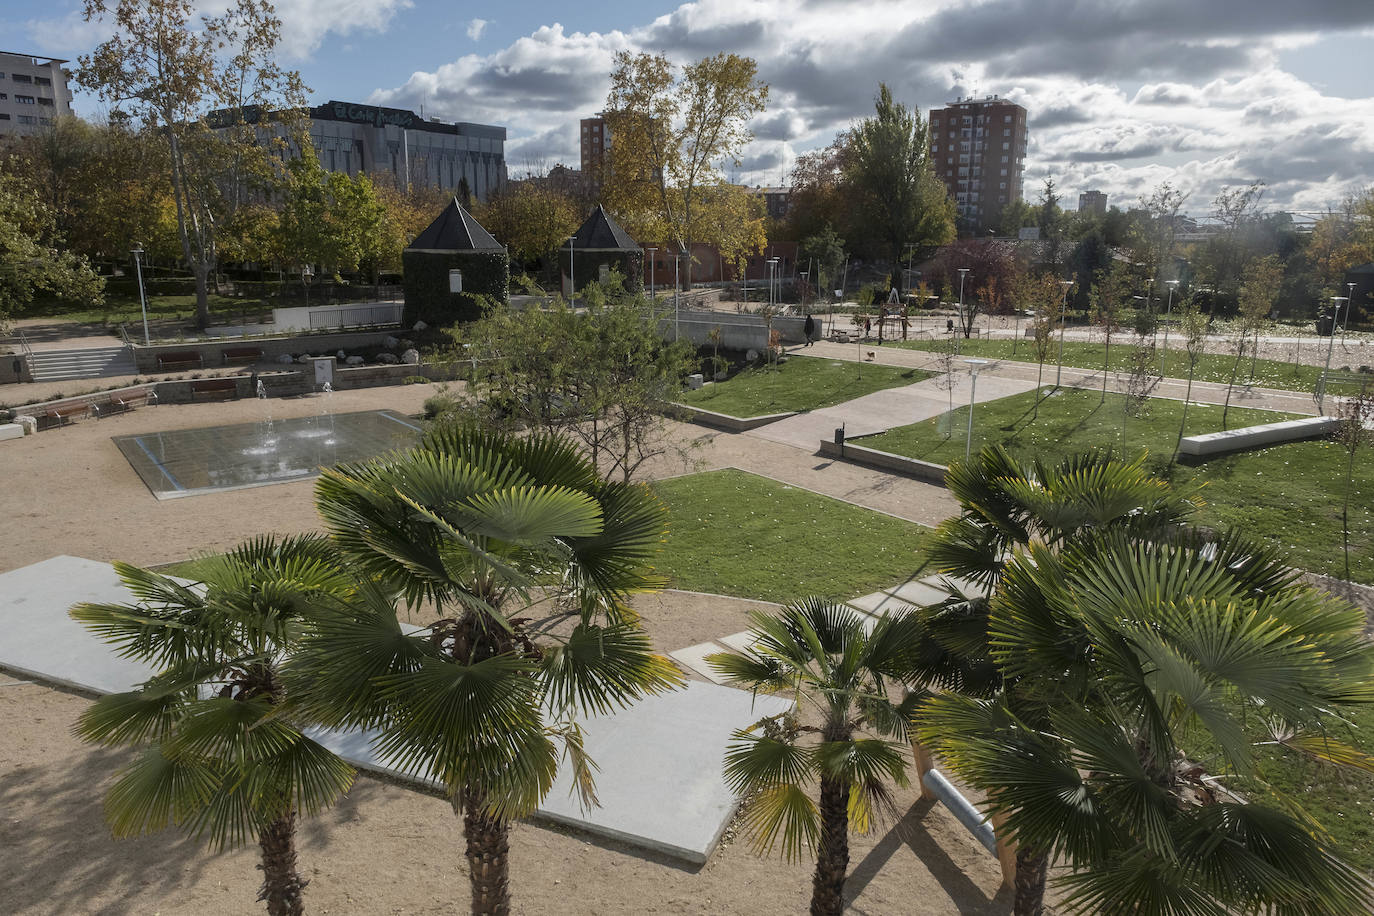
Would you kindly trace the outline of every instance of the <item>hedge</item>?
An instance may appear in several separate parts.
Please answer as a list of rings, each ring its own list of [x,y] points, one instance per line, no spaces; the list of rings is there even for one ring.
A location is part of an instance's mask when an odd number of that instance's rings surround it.
[[[482,251],[428,252],[406,250],[403,254],[404,280],[404,301],[403,326],[411,327],[419,320],[435,327],[476,320],[481,317],[483,308],[480,297],[503,303],[508,303],[509,275],[509,259],[505,252]],[[449,273],[451,269],[462,270],[463,292],[456,294],[449,293]]]

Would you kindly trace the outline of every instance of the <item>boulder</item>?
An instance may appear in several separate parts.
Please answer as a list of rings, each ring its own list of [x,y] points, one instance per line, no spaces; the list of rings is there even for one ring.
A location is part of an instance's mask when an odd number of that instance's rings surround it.
[[[354,355],[356,356],[347,356],[344,360],[345,365],[351,367],[362,366],[365,362],[363,357]]]
[[[416,332],[422,332],[428,328],[427,324],[421,320],[416,322],[412,329]]]
[[[308,354],[302,354],[295,360],[299,364],[308,364],[312,361],[312,357]]]
[[[746,354],[746,361],[751,363],[759,361],[760,356],[759,351],[755,349],[749,349]]]
[[[377,358],[378,363],[390,365],[398,364],[401,360],[394,354],[385,352],[380,354]]]
[[[420,360],[418,351],[413,348],[404,351],[401,358],[402,363],[410,365],[418,365]]]
[[[13,419],[14,423],[18,424],[23,430],[23,435],[34,435],[37,431],[37,421],[36,417],[29,415],[16,415]]]
[[[342,361],[346,361],[347,355],[344,350],[341,349],[336,352],[336,359]]]
[[[275,360],[280,364],[292,364],[296,361],[293,356],[289,354],[282,354]]]
[[[396,338],[392,336],[387,336],[383,342],[384,346],[389,349],[394,349],[399,345],[400,341]]]

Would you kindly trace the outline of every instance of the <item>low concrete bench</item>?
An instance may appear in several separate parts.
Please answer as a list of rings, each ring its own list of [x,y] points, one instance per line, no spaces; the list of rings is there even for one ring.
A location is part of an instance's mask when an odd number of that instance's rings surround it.
[[[216,378],[195,380],[191,382],[190,388],[192,401],[230,400],[238,399],[238,391],[237,378]]]
[[[1195,436],[1184,437],[1179,443],[1179,454],[1182,459],[1194,459],[1285,442],[1324,437],[1337,430],[1341,422],[1339,418],[1323,416],[1284,421]]]
[[[190,368],[203,368],[203,357],[198,351],[178,351],[180,352],[160,353],[157,356],[158,369],[163,371]]]
[[[259,347],[238,347],[236,348],[226,348],[222,353],[224,365],[249,365],[263,360],[264,351]]]

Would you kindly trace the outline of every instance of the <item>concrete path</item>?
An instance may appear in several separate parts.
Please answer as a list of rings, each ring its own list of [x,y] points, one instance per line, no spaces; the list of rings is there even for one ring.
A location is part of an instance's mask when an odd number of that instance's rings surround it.
[[[1230,400],[1234,406],[1281,411],[1305,415],[1317,415],[1316,405],[1310,393],[1237,385]],[[1017,379],[1030,382],[1031,390],[1038,376],[1046,386],[1055,384],[1058,366],[1046,363],[1041,377],[1037,363],[1009,360],[994,360],[980,371],[979,390],[992,378]],[[938,359],[933,352],[890,346],[865,346],[865,352],[874,351],[876,364],[939,371]],[[1065,387],[1086,388],[1101,387],[1102,371],[1063,366],[1062,383]],[[1227,385],[1219,383],[1194,381],[1189,398],[1192,403],[1222,404],[1225,400]],[[808,355],[853,361],[857,358],[854,345],[818,342],[808,351]],[[1156,388],[1152,396],[1181,400],[1188,388],[1186,379],[1164,378]],[[1113,372],[1108,377],[1108,390],[1124,391],[1126,378],[1123,373]],[[961,358],[955,358],[956,374],[967,374]]]
[[[738,798],[725,782],[720,763],[735,730],[790,708],[789,700],[693,681],[682,689],[647,698],[626,709],[602,716],[578,716],[588,754],[609,777],[598,780],[599,807],[582,811],[568,767],[563,766],[535,816],[629,843],[635,847],[701,865],[708,859],[737,808]],[[99,694],[128,691],[155,672],[150,666],[118,656],[112,647],[66,613],[74,603],[127,603],[135,600],[109,564],[68,556],[59,556],[0,575],[0,668],[44,682]],[[376,735],[370,732],[348,732],[312,727],[306,733],[359,768],[433,786],[433,781],[399,768],[374,750]]]
[[[927,379],[910,385],[882,390],[830,407],[810,411],[749,431],[746,435],[791,445],[814,453],[822,440],[831,440],[835,429],[844,426],[848,437],[873,434],[928,419],[949,411],[951,401],[956,407],[969,402],[969,374],[965,371],[954,374],[952,392],[944,376]],[[1005,376],[983,376],[980,372],[975,401],[983,403],[1034,389],[1034,383]]]

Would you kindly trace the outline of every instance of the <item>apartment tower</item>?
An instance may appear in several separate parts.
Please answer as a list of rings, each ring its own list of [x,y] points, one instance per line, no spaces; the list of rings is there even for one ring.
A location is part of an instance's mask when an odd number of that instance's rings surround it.
[[[979,235],[995,224],[1003,206],[1022,199],[1024,163],[1027,145],[1026,110],[1021,106],[993,95],[980,99],[962,98],[930,113],[930,154],[935,173],[943,180],[956,206],[961,231]]]

